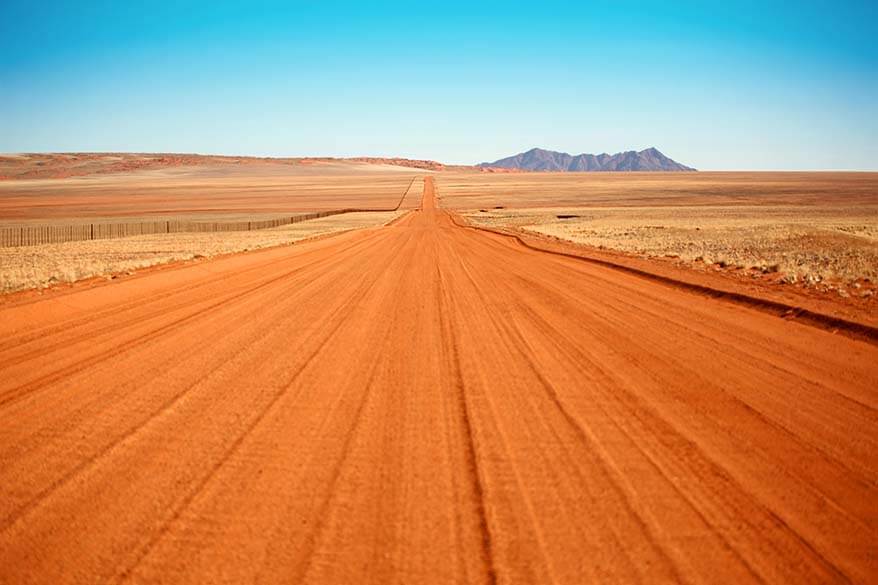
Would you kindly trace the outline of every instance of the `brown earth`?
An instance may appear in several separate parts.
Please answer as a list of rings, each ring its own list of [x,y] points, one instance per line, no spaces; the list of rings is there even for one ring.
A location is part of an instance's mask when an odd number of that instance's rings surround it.
[[[668,206],[757,205],[878,205],[878,172],[714,172],[674,173],[662,172],[518,173],[507,174],[449,172],[441,174],[443,206],[458,209],[475,209],[501,206],[513,208],[542,207]]]
[[[58,179],[24,180],[0,182],[0,224],[78,222],[87,219],[177,217],[221,219],[223,215],[237,217],[349,208],[393,208],[418,170],[398,166],[327,162],[311,166],[270,164],[245,166],[204,166],[142,170],[134,172]]]
[[[578,260],[531,250],[508,237],[460,227],[436,207],[432,178],[427,178],[423,208],[387,228],[345,234],[299,246],[277,248],[48,294],[6,297],[0,314],[0,581],[9,583],[182,582],[390,583],[871,582],[878,571],[878,415],[878,346]]]
[[[292,169],[307,166],[347,165],[351,163],[364,163],[372,165],[389,165],[426,170],[444,170],[447,166],[436,161],[411,159],[396,157],[359,157],[344,159],[328,157],[311,157],[289,158],[207,155],[163,153],[24,153],[9,155],[0,155],[0,180],[43,179],[56,179],[103,174],[127,173],[150,169],[160,169],[172,167],[243,167],[257,172],[260,167],[280,166]],[[448,168],[470,168],[453,166]]]

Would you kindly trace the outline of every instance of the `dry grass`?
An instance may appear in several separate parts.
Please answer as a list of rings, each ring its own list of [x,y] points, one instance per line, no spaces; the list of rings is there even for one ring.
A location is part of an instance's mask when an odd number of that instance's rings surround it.
[[[503,206],[510,208],[576,206],[618,207],[728,205],[804,205],[827,206],[878,205],[878,173],[824,172],[698,172],[694,173],[522,173],[510,174],[468,173],[442,173],[437,176],[441,206],[457,209],[473,209]]]
[[[878,207],[751,206],[733,206],[683,207],[553,208],[549,209],[489,210],[465,214],[475,223],[492,226],[517,226],[527,230],[590,246],[607,248],[649,256],[674,256],[689,262],[699,262],[733,268],[756,268],[761,272],[779,272],[786,275],[788,281],[804,280],[813,284],[830,278],[850,282],[859,279],[878,280]]]
[[[769,278],[829,288],[828,278],[848,282],[864,279],[878,280],[878,173],[726,172],[700,172],[696,173],[560,173],[488,174],[445,173],[438,175],[441,206],[462,210],[475,222],[495,226],[514,226],[573,242],[654,257],[674,256],[688,265],[746,269],[754,277],[764,273]],[[558,215],[577,216],[561,220]]]
[[[45,287],[60,282],[71,282],[87,278],[127,272],[159,264],[202,257],[207,257],[292,243],[314,236],[386,224],[405,212],[367,212],[338,215],[265,230],[237,232],[162,234],[114,239],[12,248],[0,248],[0,292],[10,292],[23,289]]]

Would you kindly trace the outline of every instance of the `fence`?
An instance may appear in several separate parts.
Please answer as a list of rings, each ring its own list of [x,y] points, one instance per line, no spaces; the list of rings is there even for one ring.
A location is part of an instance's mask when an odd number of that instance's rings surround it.
[[[116,238],[140,235],[197,232],[195,233],[245,231],[266,229],[348,212],[349,209],[317,212],[264,220],[225,222],[202,222],[173,220],[124,223],[100,223],[65,225],[46,225],[7,227],[0,228],[0,247],[10,247]]]
[[[348,208],[308,213],[271,219],[227,222],[205,222],[172,220],[122,223],[102,223],[59,225],[42,225],[7,227],[0,227],[0,247],[13,247],[115,238],[154,234],[224,232],[261,230],[329,216],[353,212],[389,212],[398,210],[414,183],[412,179],[396,206],[390,209],[364,208]]]

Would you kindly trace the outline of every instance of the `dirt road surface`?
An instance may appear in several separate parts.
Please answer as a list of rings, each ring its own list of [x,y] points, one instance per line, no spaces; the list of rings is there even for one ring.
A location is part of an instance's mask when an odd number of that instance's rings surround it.
[[[432,178],[427,179],[423,207],[390,226],[140,276],[0,307],[0,583],[353,583],[874,582],[878,573],[878,347],[603,268],[523,248],[508,238],[456,226],[435,204]]]

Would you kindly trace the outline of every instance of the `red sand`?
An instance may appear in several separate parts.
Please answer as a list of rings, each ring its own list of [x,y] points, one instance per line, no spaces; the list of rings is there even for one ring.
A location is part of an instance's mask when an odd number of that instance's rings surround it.
[[[413,178],[412,170],[401,167],[381,167],[377,165],[341,165],[326,163],[319,168],[291,171],[289,167],[266,165],[257,169],[222,167],[189,167],[182,169],[167,168],[136,173],[81,177],[59,180],[11,181],[0,183],[0,222],[30,221],[57,222],[100,217],[275,214],[345,208],[386,208],[394,206]]]
[[[436,206],[429,177],[422,209],[389,227],[145,274],[98,287],[77,287],[43,297],[22,297],[0,309],[0,581],[14,583],[174,582],[405,583],[869,582],[878,571],[875,550],[878,509],[878,347],[588,263],[531,250],[506,237],[458,227]]]

